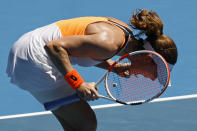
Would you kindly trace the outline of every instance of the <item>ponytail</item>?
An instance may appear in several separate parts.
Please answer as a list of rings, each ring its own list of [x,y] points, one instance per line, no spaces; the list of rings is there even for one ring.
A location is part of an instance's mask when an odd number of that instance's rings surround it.
[[[140,33],[137,35],[139,36],[143,34],[144,34],[148,37],[153,39],[158,37],[163,34],[163,23],[159,16],[158,16],[156,12],[152,11],[148,11],[144,9],[139,9],[135,12],[133,12],[133,15],[131,19],[130,18],[131,25],[133,29],[140,30]]]
[[[131,28],[141,31],[136,35],[133,36],[138,37],[138,40],[140,44],[141,42],[139,41],[141,35],[145,35],[147,36],[146,40],[150,42],[151,46],[153,47],[155,51],[161,54],[167,61],[169,63],[174,65],[177,61],[178,54],[177,49],[177,48],[174,42],[171,38],[164,34],[163,33],[163,23],[162,21],[156,12],[152,11],[148,11],[144,9],[139,9],[135,12],[133,12],[133,15],[131,19],[130,18]]]

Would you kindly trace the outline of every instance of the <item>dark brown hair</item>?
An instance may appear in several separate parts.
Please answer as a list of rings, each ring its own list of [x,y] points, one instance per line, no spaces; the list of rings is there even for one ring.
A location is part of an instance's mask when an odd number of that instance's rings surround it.
[[[159,53],[165,58],[167,62],[174,65],[176,63],[178,54],[177,49],[177,48],[174,42],[171,38],[164,34],[163,33],[163,23],[162,21],[156,12],[152,11],[148,11],[144,9],[138,9],[135,13],[134,11],[132,18],[130,19],[131,25],[132,28],[140,31],[136,36],[140,37],[143,34],[147,36],[146,40],[150,42],[155,51]]]

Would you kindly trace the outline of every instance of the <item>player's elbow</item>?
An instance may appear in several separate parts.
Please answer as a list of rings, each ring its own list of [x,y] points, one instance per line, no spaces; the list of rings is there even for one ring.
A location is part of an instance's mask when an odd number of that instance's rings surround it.
[[[57,43],[53,42],[48,42],[50,43],[46,43],[46,46],[45,44],[44,48],[48,54],[51,54],[52,52],[52,54],[56,52],[59,52],[59,47],[61,46]]]
[[[44,48],[47,53],[50,53],[53,48],[54,44],[51,42],[47,43],[46,44],[44,47]]]

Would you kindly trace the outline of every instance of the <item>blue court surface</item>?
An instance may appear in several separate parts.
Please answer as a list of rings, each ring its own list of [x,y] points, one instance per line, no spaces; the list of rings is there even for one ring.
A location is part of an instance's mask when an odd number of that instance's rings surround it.
[[[118,104],[109,104],[97,106],[92,106],[97,116],[98,122],[98,131],[111,131],[109,130],[118,131],[128,131],[132,130],[137,131],[170,131],[196,131],[197,122],[196,120],[197,116],[196,111],[197,113],[197,107],[195,103],[197,102],[197,95],[188,95],[186,96],[173,97],[163,98],[157,99],[151,103],[138,106],[125,106]],[[2,130],[5,131],[9,130],[10,131],[63,131],[59,123],[57,122],[55,117],[49,112],[34,112],[36,113],[20,114],[21,115],[4,116],[0,117],[0,125]]]
[[[96,113],[98,121],[98,131],[155,131],[197,131],[197,88],[196,84],[197,64],[196,51],[197,47],[196,40],[197,20],[196,9],[197,1],[193,0],[188,1],[184,0],[140,0],[136,1],[128,0],[121,1],[107,0],[101,0],[97,1],[91,0],[19,0],[2,0],[0,6],[0,34],[1,38],[0,57],[0,114],[0,131],[62,131],[61,126],[50,112],[45,112],[43,106],[40,104],[28,93],[11,84],[5,72],[6,71],[7,61],[9,51],[13,44],[21,35],[34,29],[54,22],[58,20],[84,16],[108,16],[117,18],[129,24],[129,19],[132,15],[133,10],[140,8],[156,11],[164,22],[164,33],[171,37],[177,45],[179,54],[178,61],[171,74],[171,85],[161,97],[153,102],[137,106],[121,106],[102,99],[96,101],[90,102],[90,104]],[[104,70],[98,69],[96,67],[86,68],[79,67],[75,67],[86,81],[97,81],[104,72]],[[99,92],[105,92],[101,84],[100,86]]]

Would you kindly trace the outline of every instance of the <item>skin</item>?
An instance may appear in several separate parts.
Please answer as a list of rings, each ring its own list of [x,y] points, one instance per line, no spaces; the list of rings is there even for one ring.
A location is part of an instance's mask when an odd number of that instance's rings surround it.
[[[83,57],[88,57],[98,61],[102,61],[101,64],[95,65],[100,68],[106,69],[114,62],[110,60],[103,61],[104,60],[113,56],[117,52],[121,45],[124,39],[124,33],[118,28],[113,25],[109,24],[105,22],[98,22],[94,23],[88,25],[85,31],[85,35],[81,36],[72,36],[64,37],[54,41],[52,41],[46,44],[45,48],[50,58],[55,65],[62,74],[64,76],[73,69],[68,56]],[[69,104],[52,111],[61,124],[63,128],[69,131],[95,131],[97,126],[96,117],[93,111],[87,103],[86,100],[93,100],[98,99],[99,95],[95,87],[95,83],[91,82],[83,82],[77,89],[77,93],[81,95],[78,96],[83,96],[80,101]],[[138,42],[131,38],[128,45],[120,55],[133,51],[133,46]],[[126,24],[118,20],[111,18],[114,21],[130,28]],[[117,69],[121,67],[117,66]]]
[[[54,41],[52,41],[46,44],[45,48],[51,59],[58,69],[62,74],[64,76],[73,69],[69,59],[69,56],[81,57],[88,57],[92,59],[103,61],[105,59],[112,57],[117,51],[120,47],[124,39],[124,33],[118,28],[110,24],[103,22],[99,22],[88,25],[85,31],[85,35],[81,36],[72,36],[64,37]],[[77,91],[82,93],[83,95],[84,93],[84,98],[86,101],[89,96],[90,95],[94,97],[91,99],[97,99],[98,97],[98,93],[97,93],[95,88],[92,88],[94,84],[89,84],[85,82],[84,83],[80,85],[77,89]],[[114,61],[110,60],[107,60],[96,66],[102,68],[108,68],[111,64]],[[131,38],[130,42],[124,51],[119,55],[121,55],[127,52],[130,52],[132,48],[132,44],[133,40]]]

